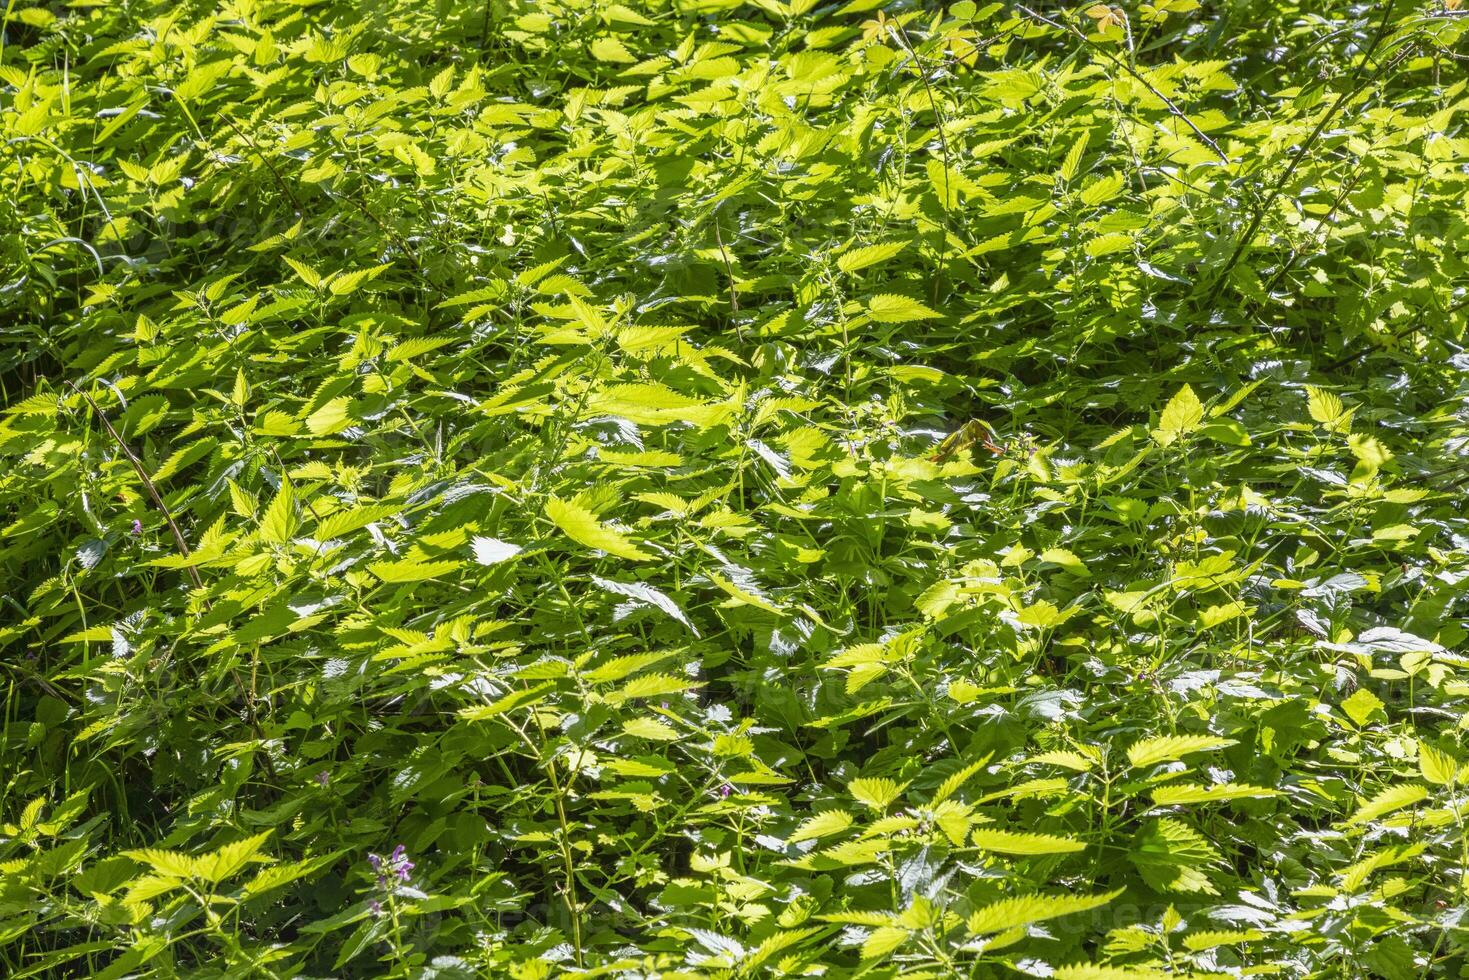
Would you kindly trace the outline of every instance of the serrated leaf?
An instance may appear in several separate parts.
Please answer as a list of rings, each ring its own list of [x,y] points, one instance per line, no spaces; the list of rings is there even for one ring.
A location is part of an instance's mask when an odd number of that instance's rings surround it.
[[[625,535],[610,528],[598,521],[594,514],[575,503],[552,497],[547,500],[545,511],[547,517],[568,537],[590,549],[603,551],[610,555],[630,560],[641,561],[654,559],[653,555],[639,548]]]
[[[1078,139],[1074,142],[1063,161],[1060,170],[1060,175],[1062,179],[1069,182],[1079,173],[1081,162],[1085,154],[1088,145],[1089,131],[1083,130]]]
[[[1311,418],[1324,426],[1331,428],[1342,417],[1344,410],[1342,401],[1336,394],[1318,386],[1307,386],[1308,411]]]
[[[992,754],[988,753],[983,757],[954,772],[943,781],[935,792],[931,802],[935,804],[942,803],[961,789],[965,783],[984,768],[990,761]]]
[[[1188,975],[1141,967],[1123,966],[1102,966],[1087,964],[1074,964],[1057,968],[1051,976],[1056,980],[1169,980]]]
[[[411,583],[440,577],[462,567],[462,562],[455,560],[430,561],[419,559],[403,559],[395,561],[374,562],[368,566],[368,570],[385,583]]]
[[[616,691],[606,696],[609,703],[618,704],[633,699],[664,697],[681,693],[698,688],[699,684],[664,674],[654,673],[635,678]]]
[[[777,615],[781,614],[782,610],[768,599],[755,590],[754,586],[748,582],[749,576],[738,569],[726,568],[726,572],[730,574],[729,578],[711,570],[705,573],[709,580],[732,598],[736,603],[752,606]],[[737,584],[737,579],[747,580],[745,584]]]
[[[900,784],[894,780],[886,778],[857,778],[848,783],[848,792],[859,802],[875,810],[884,810],[900,796],[907,783]]]
[[[548,681],[522,689],[509,692],[489,704],[463,708],[458,711],[458,717],[463,720],[472,722],[492,719],[514,709],[541,701],[554,686],[554,682]]]
[[[786,844],[794,844],[840,833],[848,829],[853,824],[853,817],[846,810],[830,809],[814,815],[801,823],[786,840]]]
[[[645,716],[640,716],[623,722],[622,729],[625,734],[634,737],[658,741],[672,741],[679,738],[677,730],[663,720]]]
[[[1161,891],[1201,892],[1208,894],[1218,894],[1204,870],[1220,861],[1219,852],[1195,830],[1179,820],[1165,817],[1151,821],[1137,834],[1127,856],[1150,886]]]
[[[260,853],[271,832],[266,832],[225,845],[198,859],[198,872],[204,879],[217,884],[232,876],[243,868]]]
[[[605,590],[631,599],[640,604],[660,610],[687,628],[697,637],[698,632],[675,601],[662,591],[646,583],[613,581],[593,575],[591,579],[596,585]]]
[[[259,532],[263,541],[276,544],[283,544],[291,538],[298,525],[294,494],[291,484],[283,482],[277,493],[268,506],[261,521]]]
[[[910,931],[902,927],[889,925],[876,928],[868,935],[861,948],[861,957],[864,962],[880,959],[889,955],[902,946],[910,936]]]
[[[1161,736],[1137,742],[1128,748],[1127,753],[1130,764],[1137,769],[1163,762],[1180,759],[1186,755],[1198,752],[1213,751],[1236,744],[1235,740],[1213,736],[1182,735],[1178,736]]]
[[[1036,833],[1023,833],[980,827],[973,832],[971,840],[974,845],[985,851],[1018,856],[1073,853],[1084,850],[1086,845],[1082,842],[1056,836]]]
[[[1405,783],[1389,787],[1383,790],[1362,805],[1344,824],[1350,827],[1362,825],[1387,814],[1416,804],[1428,798],[1429,792],[1426,787],[1415,783]]]
[[[982,935],[997,933],[1021,926],[1099,908],[1115,900],[1126,889],[1118,889],[1108,893],[1089,895],[1052,895],[1034,894],[1009,898],[983,906],[972,913],[966,921],[966,927],[971,934]]]
[[[197,858],[179,852],[160,849],[141,849],[124,852],[126,856],[151,868],[154,873],[160,876],[178,879],[187,879],[199,876],[201,869],[200,863]]]
[[[868,315],[875,321],[887,324],[897,324],[939,318],[943,316],[917,300],[897,294],[880,294],[870,298],[867,305]]]
[[[1167,446],[1172,444],[1182,437],[1191,433],[1201,425],[1204,415],[1203,407],[1190,385],[1185,384],[1173,397],[1161,413],[1159,423],[1152,433],[1155,441],[1160,445]]]
[[[335,434],[349,427],[352,423],[348,408],[350,401],[347,397],[337,397],[326,402],[305,418],[304,422],[307,428],[313,435],[320,436]]]
[[[1094,767],[1095,761],[1076,752],[1056,750],[1033,757],[1028,762],[1034,763],[1058,766],[1080,772],[1087,772]]]
[[[1420,771],[1426,781],[1434,785],[1451,785],[1456,781],[1459,768],[1457,761],[1451,755],[1425,743],[1420,743],[1418,754]]]
[[[1382,712],[1384,707],[1384,702],[1364,686],[1343,700],[1340,705],[1344,713],[1359,727],[1363,727],[1372,719],[1373,715]]]
[[[313,534],[319,541],[331,540],[386,519],[399,512],[403,508],[393,505],[371,505],[338,512],[323,518],[313,530]]]
[[[1248,798],[1263,798],[1281,795],[1280,791],[1255,786],[1233,783],[1223,783],[1210,786],[1191,784],[1175,784],[1157,789],[1152,792],[1153,803],[1157,806],[1181,805],[1196,803],[1209,803]]]
[[[850,274],[886,261],[899,255],[907,246],[906,241],[891,241],[870,244],[853,248],[842,253],[837,259],[838,268],[843,272]]]
[[[671,656],[670,652],[649,652],[651,653],[632,654],[614,658],[595,668],[584,672],[583,676],[592,683],[598,684],[615,682],[646,668],[661,662]]]

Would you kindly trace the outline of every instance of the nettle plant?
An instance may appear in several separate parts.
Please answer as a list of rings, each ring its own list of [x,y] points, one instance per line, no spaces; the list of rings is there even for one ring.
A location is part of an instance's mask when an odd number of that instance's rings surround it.
[[[1176,0],[1119,5],[767,0],[45,4],[16,0],[0,16],[0,311],[0,667],[0,964],[12,977],[1056,977],[1451,977],[1466,972],[1466,633],[1460,599],[1469,587],[1464,225],[1465,15],[1454,0],[1347,5]]]

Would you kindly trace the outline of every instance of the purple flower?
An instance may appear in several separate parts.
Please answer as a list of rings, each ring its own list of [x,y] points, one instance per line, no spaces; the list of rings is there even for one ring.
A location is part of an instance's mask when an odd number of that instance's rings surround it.
[[[389,870],[397,875],[400,881],[409,881],[409,873],[415,867],[414,863],[408,860],[405,846],[401,844],[396,846],[390,858]]]
[[[720,787],[719,793],[721,798],[724,799],[728,798],[733,792],[733,788],[730,784],[725,784]]]
[[[143,531],[143,526],[141,520],[137,519],[132,520],[131,533],[134,536],[140,536]]]
[[[375,915],[380,915],[382,911],[382,906],[376,899],[370,899],[367,904],[370,911]]]
[[[390,888],[392,879],[403,882],[410,881],[410,873],[415,866],[414,862],[408,859],[405,846],[400,844],[395,847],[387,859],[375,853],[370,853],[367,860],[370,867],[377,875],[377,887],[386,890]]]
[[[329,784],[330,778],[328,771],[324,770],[317,773],[314,777],[315,782],[320,786],[325,787]]]

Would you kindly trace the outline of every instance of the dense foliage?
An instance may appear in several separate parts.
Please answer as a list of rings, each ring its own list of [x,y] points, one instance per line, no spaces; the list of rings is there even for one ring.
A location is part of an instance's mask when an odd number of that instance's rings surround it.
[[[1093,4],[739,0],[222,0],[11,0],[0,46],[0,668],[0,972],[9,977],[886,977],[1469,976],[1469,669],[1462,599],[1469,588],[1469,398],[1465,28],[1458,1],[1180,0]]]

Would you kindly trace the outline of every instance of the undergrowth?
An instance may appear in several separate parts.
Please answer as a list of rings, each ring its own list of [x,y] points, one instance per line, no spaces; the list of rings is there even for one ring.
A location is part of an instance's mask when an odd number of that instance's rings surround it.
[[[1469,352],[1465,352],[1466,14],[1457,3],[1172,0],[1104,5],[698,0],[10,2],[0,44],[0,676],[0,971],[9,977],[1053,977],[1057,978],[1466,976],[1466,591],[1469,587]]]

